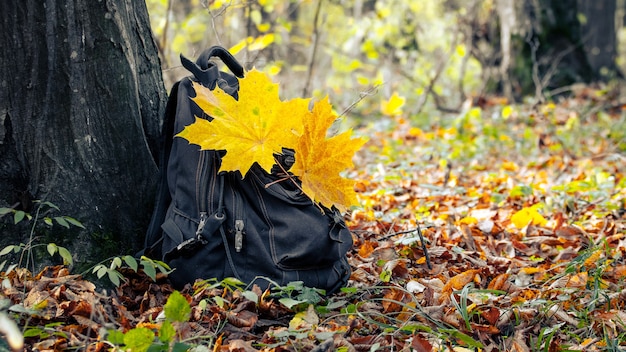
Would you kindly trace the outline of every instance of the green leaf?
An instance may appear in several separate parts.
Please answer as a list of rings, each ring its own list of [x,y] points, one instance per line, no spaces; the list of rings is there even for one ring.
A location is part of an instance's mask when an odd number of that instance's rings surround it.
[[[115,345],[120,345],[124,344],[124,333],[120,331],[116,330],[108,330],[107,339],[110,342]]]
[[[188,345],[183,343],[178,342],[174,344],[171,351],[174,352],[185,352],[189,351],[191,346]],[[198,346],[198,348],[203,347],[205,346]],[[203,351],[199,349],[198,349],[197,351]]]
[[[471,337],[470,336],[463,333],[458,330],[452,329],[440,329],[439,331],[444,333],[448,333],[453,337],[463,342],[469,347],[482,348],[480,349],[484,348],[484,345],[480,342],[475,340]]]
[[[203,312],[206,309],[208,304],[206,299],[202,299],[198,304],[198,306]]]
[[[304,300],[307,302],[315,305],[319,303],[323,299],[321,295],[325,294],[325,291],[323,290],[318,289],[304,286],[301,293],[297,295],[296,299],[300,300]]]
[[[127,255],[123,257],[124,261],[130,268],[136,272],[137,272],[138,268],[138,264],[135,258],[129,255]]]
[[[52,243],[49,243],[47,246],[47,250],[50,256],[52,256],[56,253],[58,248],[56,244]]]
[[[240,287],[245,286],[245,283],[240,280],[236,278],[230,277],[229,277],[222,280],[222,284],[231,287]]]
[[[59,254],[63,260],[65,266],[66,265],[73,265],[73,258],[71,254],[67,248],[63,247],[58,247],[58,250]]]
[[[17,224],[23,220],[26,214],[24,211],[16,211],[14,214],[14,224]]]
[[[290,309],[295,306],[304,303],[308,302],[304,300],[297,300],[290,298],[282,298],[278,300],[280,301],[279,302],[285,306]]]
[[[220,296],[213,296],[212,299],[218,307],[223,308],[225,307],[226,300]]]
[[[14,211],[15,210],[11,208],[1,207],[0,208],[0,216],[8,214]]]
[[[64,219],[69,223],[75,226],[85,229],[85,226],[79,221],[71,217],[67,216],[63,216],[63,220]]]
[[[142,261],[143,265],[143,269],[144,273],[154,281],[156,281],[156,271],[155,267],[152,263],[148,262]]]
[[[331,302],[325,307],[329,310],[332,310],[344,307],[348,304],[348,301],[344,300],[340,300],[335,302]]]
[[[174,291],[169,297],[164,307],[164,311],[166,318],[172,321],[180,322],[184,322],[188,321],[191,313],[191,308],[189,303],[185,297],[178,291]]]
[[[46,338],[50,336],[50,334],[46,333],[43,329],[36,327],[34,328],[30,328],[25,331],[24,332],[23,336],[25,337],[23,338],[35,337],[42,338]]]
[[[259,301],[259,297],[258,296],[255,292],[248,290],[244,291],[243,290],[242,294],[245,298],[253,302],[257,302]]]
[[[19,251],[15,249],[17,248],[15,247],[19,248],[21,247],[14,245],[8,245],[0,251],[0,256],[3,256],[13,251],[16,253]]]
[[[391,280],[392,272],[389,270],[384,270],[380,273],[379,277],[381,281],[387,283]]]
[[[44,221],[45,224],[49,226],[53,226],[53,222],[51,218],[49,217],[44,217],[43,221]]]
[[[170,352],[168,346],[160,343],[158,344],[154,343],[148,348],[147,352]]]
[[[167,274],[171,269],[165,262],[157,260],[154,260],[145,256],[141,256],[141,264],[144,266],[150,266],[158,268],[162,273]]]
[[[156,267],[158,268],[161,273],[166,274],[167,274],[173,270],[169,267],[169,265],[162,261],[155,260],[154,262]]]
[[[119,287],[121,279],[123,279],[123,276],[118,272],[114,270],[107,270],[107,273],[110,281],[117,287]]]
[[[58,216],[60,217],[54,217],[54,220],[60,225],[64,227],[69,229],[70,227],[69,223],[62,217]]]
[[[58,211],[60,210],[59,207],[52,203],[48,201],[47,201],[40,203],[43,205],[45,205]]]
[[[357,292],[357,288],[355,287],[344,287],[339,290],[342,292],[348,294],[356,294]]]
[[[122,259],[119,257],[114,257],[111,262],[110,267],[111,270],[115,270],[115,269],[120,267],[122,264]]]
[[[152,345],[155,338],[154,332],[147,328],[141,327],[139,328],[135,328],[130,330],[125,334],[123,339],[126,349],[130,350],[134,352],[145,352]]]
[[[170,321],[166,320],[167,321],[164,321],[160,329],[159,330],[159,340],[165,343],[169,343],[173,338],[175,336],[176,332],[173,326]]]
[[[96,266],[97,270],[96,274],[99,279],[103,277],[106,273],[107,274],[108,269],[103,265]],[[95,271],[95,268],[94,269]]]

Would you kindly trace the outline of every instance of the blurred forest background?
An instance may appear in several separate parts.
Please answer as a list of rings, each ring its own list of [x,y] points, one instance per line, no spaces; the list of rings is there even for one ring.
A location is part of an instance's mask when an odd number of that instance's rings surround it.
[[[160,50],[166,87],[188,74],[180,65],[179,53],[194,59],[204,49],[214,45],[226,46],[247,68],[255,67],[275,76],[285,98],[329,95],[339,113],[350,110],[350,116],[360,118],[377,117],[382,103],[395,96],[405,102],[404,114],[417,123],[431,124],[438,115],[457,114],[470,105],[482,104],[496,96],[503,98],[498,102],[543,102],[553,96],[581,88],[580,83],[608,83],[607,87],[621,79],[626,65],[626,0],[523,0],[442,0],[420,1],[382,0],[209,0],[147,0],[153,30]]]

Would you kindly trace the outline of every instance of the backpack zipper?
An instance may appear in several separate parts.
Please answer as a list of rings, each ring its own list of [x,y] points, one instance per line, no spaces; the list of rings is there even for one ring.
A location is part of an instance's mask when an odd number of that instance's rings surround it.
[[[234,242],[235,252],[241,252],[243,245],[243,238],[245,233],[244,229],[245,225],[243,218],[243,211],[244,209],[241,195],[233,186],[234,199],[235,207],[235,215],[234,230],[235,228]],[[231,177],[237,177],[235,174]]]
[[[199,239],[202,237],[202,231],[208,218],[209,198],[211,200],[215,182],[215,177],[210,178],[206,175],[209,173],[208,170],[207,160],[209,156],[210,151],[201,151],[201,153],[198,164],[196,183],[196,190],[197,208],[199,212],[199,221],[196,233],[196,238]]]
[[[235,248],[236,252],[240,252],[243,246],[243,236],[244,224],[243,220],[237,219],[239,220],[235,220]]]

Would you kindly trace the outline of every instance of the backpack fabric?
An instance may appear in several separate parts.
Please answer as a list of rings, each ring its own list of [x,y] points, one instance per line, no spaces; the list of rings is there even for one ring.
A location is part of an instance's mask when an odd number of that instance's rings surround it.
[[[176,83],[171,90],[163,125],[163,150],[160,157],[160,183],[154,212],[147,232],[145,255],[165,262],[175,270],[168,276],[176,288],[200,279],[235,277],[246,283],[255,283],[266,289],[270,283],[282,285],[301,280],[305,286],[323,289],[330,293],[345,285],[351,273],[346,254],[352,247],[352,236],[338,211],[316,205],[290,180],[281,181],[280,173],[289,169],[295,157],[292,150],[286,149],[276,158],[281,165],[276,165],[270,175],[255,164],[244,179],[239,172],[218,172],[224,151],[204,150],[182,138],[173,137],[198,117],[212,120],[190,98],[196,96],[191,84],[195,80],[211,90],[218,86],[233,97],[238,98],[238,78],[244,77],[243,67],[222,47],[214,47],[202,53],[195,63],[181,56],[181,62],[193,75]],[[215,63],[209,60],[218,56],[235,75],[220,71]]]

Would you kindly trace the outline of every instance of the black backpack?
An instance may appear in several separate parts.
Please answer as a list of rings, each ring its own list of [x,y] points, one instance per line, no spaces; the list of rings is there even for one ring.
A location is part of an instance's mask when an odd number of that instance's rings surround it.
[[[217,86],[238,99],[238,79],[244,76],[243,68],[228,51],[220,47],[213,47],[201,54],[195,63],[181,56],[181,63],[194,75],[177,82],[172,88],[166,110],[163,127],[162,152],[160,158],[160,183],[154,212],[147,233],[145,255],[165,262],[175,269],[169,276],[174,286],[178,288],[199,279],[235,277],[246,283],[255,283],[266,289],[271,282],[282,285],[301,280],[305,286],[323,289],[330,293],[345,285],[351,273],[346,254],[352,247],[352,237],[339,211],[314,204],[292,181],[276,182],[294,162],[294,152],[286,148],[277,158],[281,166],[276,165],[270,175],[255,163],[244,179],[238,172],[218,173],[224,151],[204,150],[182,138],[173,136],[195,121],[195,116],[212,120],[191,99],[195,94],[191,81],[198,82],[212,90]],[[218,56],[235,75],[220,71],[215,63],[209,60]]]

